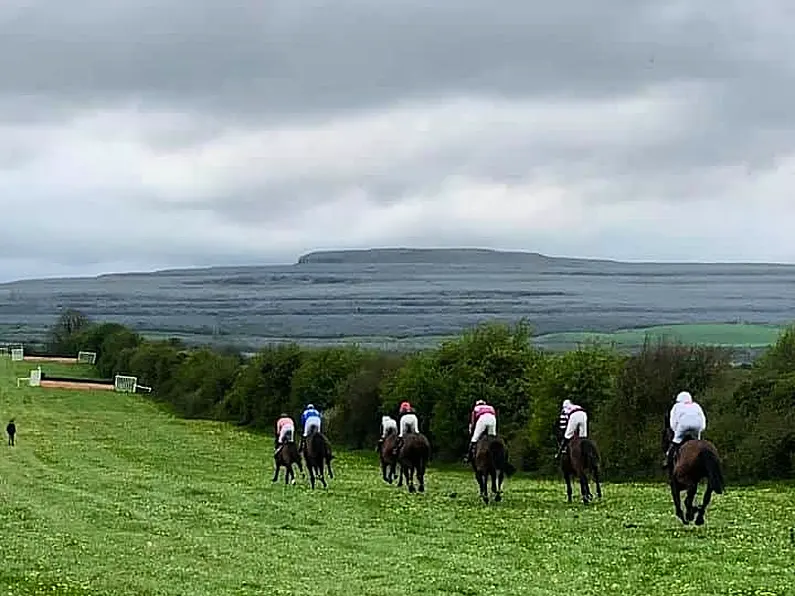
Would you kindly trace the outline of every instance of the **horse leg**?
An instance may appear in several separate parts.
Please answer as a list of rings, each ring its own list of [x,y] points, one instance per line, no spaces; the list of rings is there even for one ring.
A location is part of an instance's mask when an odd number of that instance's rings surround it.
[[[590,501],[589,497],[590,489],[587,477],[583,470],[579,474],[582,502],[587,505]]]
[[[487,478],[486,474],[478,471],[476,473],[476,478],[479,485],[480,496],[484,503],[487,504],[489,503],[489,499],[487,482]]]
[[[275,471],[272,481],[274,483],[278,481],[279,472],[281,467],[279,462],[277,460],[276,464]],[[286,475],[286,470],[285,473]]]
[[[325,479],[324,471],[323,466],[323,462],[322,459],[318,467],[318,471],[317,475],[320,481],[324,488],[327,488],[327,483]]]
[[[332,459],[327,459],[326,461],[326,465],[329,478],[332,479],[334,478],[334,474],[332,469],[331,460]]]
[[[410,493],[416,493],[416,488],[414,482],[415,469],[413,465],[408,468],[407,475],[407,483],[408,489]]]
[[[567,496],[567,502],[572,503],[573,490],[572,487],[572,481],[571,483],[572,478],[571,473],[564,469],[563,475],[564,473],[564,478],[566,486]]]
[[[673,477],[670,484],[672,497],[675,507],[675,511],[678,518],[686,525],[689,523],[687,519],[682,510],[681,497],[680,493],[681,489],[677,481]]]
[[[592,472],[594,481],[596,486],[596,495],[598,499],[602,499],[601,481],[600,474],[600,470],[598,465],[594,465]]]
[[[695,522],[696,525],[699,526],[703,525],[705,521],[705,515],[707,507],[711,501],[713,491],[712,487],[708,484],[703,497],[701,506],[697,508],[697,514]]]
[[[695,518],[698,508],[694,506],[693,502],[696,496],[698,485],[694,483],[687,491],[684,503],[685,503],[685,512],[686,518],[690,523]]]
[[[386,462],[382,459],[381,461],[382,477],[385,482],[390,483],[391,483],[391,477],[389,477],[387,472],[388,470],[388,466]]]
[[[307,470],[309,477],[311,490],[315,488],[315,471],[314,466],[310,463],[308,462],[306,468],[307,466]]]
[[[502,472],[495,469],[491,471],[492,489],[493,497],[495,502],[501,502],[501,497],[499,485],[501,484],[501,479],[498,484],[498,474],[501,476]]]
[[[399,488],[403,486],[404,476],[404,468],[402,464],[399,467],[399,477],[397,487]]]
[[[423,493],[425,492],[425,483],[426,463],[423,459],[419,464],[417,468],[418,492]]]

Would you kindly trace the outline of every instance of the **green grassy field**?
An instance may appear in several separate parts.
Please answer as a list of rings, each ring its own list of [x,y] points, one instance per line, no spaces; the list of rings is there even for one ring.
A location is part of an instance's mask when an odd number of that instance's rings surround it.
[[[478,502],[475,481],[467,471],[431,469],[427,495],[411,495],[381,482],[373,455],[338,454],[336,476],[328,490],[311,491],[300,478],[297,486],[272,485],[272,440],[217,423],[179,420],[142,397],[111,393],[16,388],[14,378],[26,374],[29,367],[0,360],[0,419],[16,418],[19,428],[17,448],[0,448],[0,562],[0,595],[55,594],[160,595],[293,594],[322,595],[485,594],[504,595],[791,594],[795,548],[787,535],[793,520],[795,493],[785,486],[747,489],[733,488],[713,501],[705,528],[683,527],[674,516],[665,485],[605,485],[605,500],[588,508],[566,504],[563,482],[538,482],[517,476],[507,482],[505,502],[487,507]]]
[[[611,333],[569,332],[543,335],[536,338],[540,345],[554,349],[570,349],[580,343],[597,341],[606,344],[614,344],[620,349],[634,350],[642,346],[647,335],[655,341],[663,338],[688,344],[705,344],[736,348],[763,348],[775,343],[784,328],[771,325],[739,324],[680,324],[621,330]]]

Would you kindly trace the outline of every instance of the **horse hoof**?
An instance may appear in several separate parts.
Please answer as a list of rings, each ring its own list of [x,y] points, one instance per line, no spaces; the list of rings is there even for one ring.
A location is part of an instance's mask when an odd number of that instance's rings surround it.
[[[500,502],[502,501],[502,497],[500,494],[496,494],[494,497],[494,501],[496,502]]]
[[[699,517],[696,518],[695,523],[696,526],[700,526],[704,525],[705,521],[705,519],[704,518],[699,516]]]
[[[488,505],[489,503],[489,498],[487,496],[483,496],[481,497],[484,504]]]
[[[410,493],[414,493],[416,492],[416,488],[413,486],[409,486],[408,489]]]

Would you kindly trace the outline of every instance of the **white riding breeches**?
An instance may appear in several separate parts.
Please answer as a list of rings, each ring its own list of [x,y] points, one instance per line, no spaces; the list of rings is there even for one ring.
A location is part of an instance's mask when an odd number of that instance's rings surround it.
[[[303,433],[303,437],[308,437],[313,428],[318,434],[321,430],[321,419],[317,417],[309,417],[304,426]]]
[[[279,442],[281,443],[287,441],[292,441],[294,434],[294,426],[285,425],[281,430],[279,437]]]
[[[574,437],[576,433],[579,437],[583,438],[587,437],[587,426],[588,422],[587,415],[584,411],[580,410],[575,412],[570,415],[568,421],[564,435],[564,439],[570,439]]]
[[[398,429],[397,422],[393,420],[382,422],[381,438],[385,438],[387,434],[390,429],[396,432]]]
[[[696,418],[692,420],[686,419],[681,419],[677,425],[672,442],[678,445],[682,443],[687,436],[700,440],[703,430],[700,419]]]
[[[418,425],[418,417],[414,414],[407,414],[402,416],[400,420],[400,428],[399,437],[403,438],[402,437],[406,434],[410,432],[417,433],[419,432]]]
[[[476,422],[471,439],[471,443],[475,443],[486,433],[490,436],[495,436],[497,433],[497,420],[495,415],[486,413],[480,416]]]

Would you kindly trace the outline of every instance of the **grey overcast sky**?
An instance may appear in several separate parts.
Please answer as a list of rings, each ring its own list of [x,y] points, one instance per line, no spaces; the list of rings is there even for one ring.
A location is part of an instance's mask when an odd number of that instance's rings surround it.
[[[0,279],[198,265],[284,263],[314,249],[383,246],[480,246],[632,260],[795,261],[795,35],[795,4],[789,1],[563,0],[552,2],[456,0],[341,0],[326,3],[302,0],[162,0],[156,4],[136,0],[2,0],[0,8]]]

